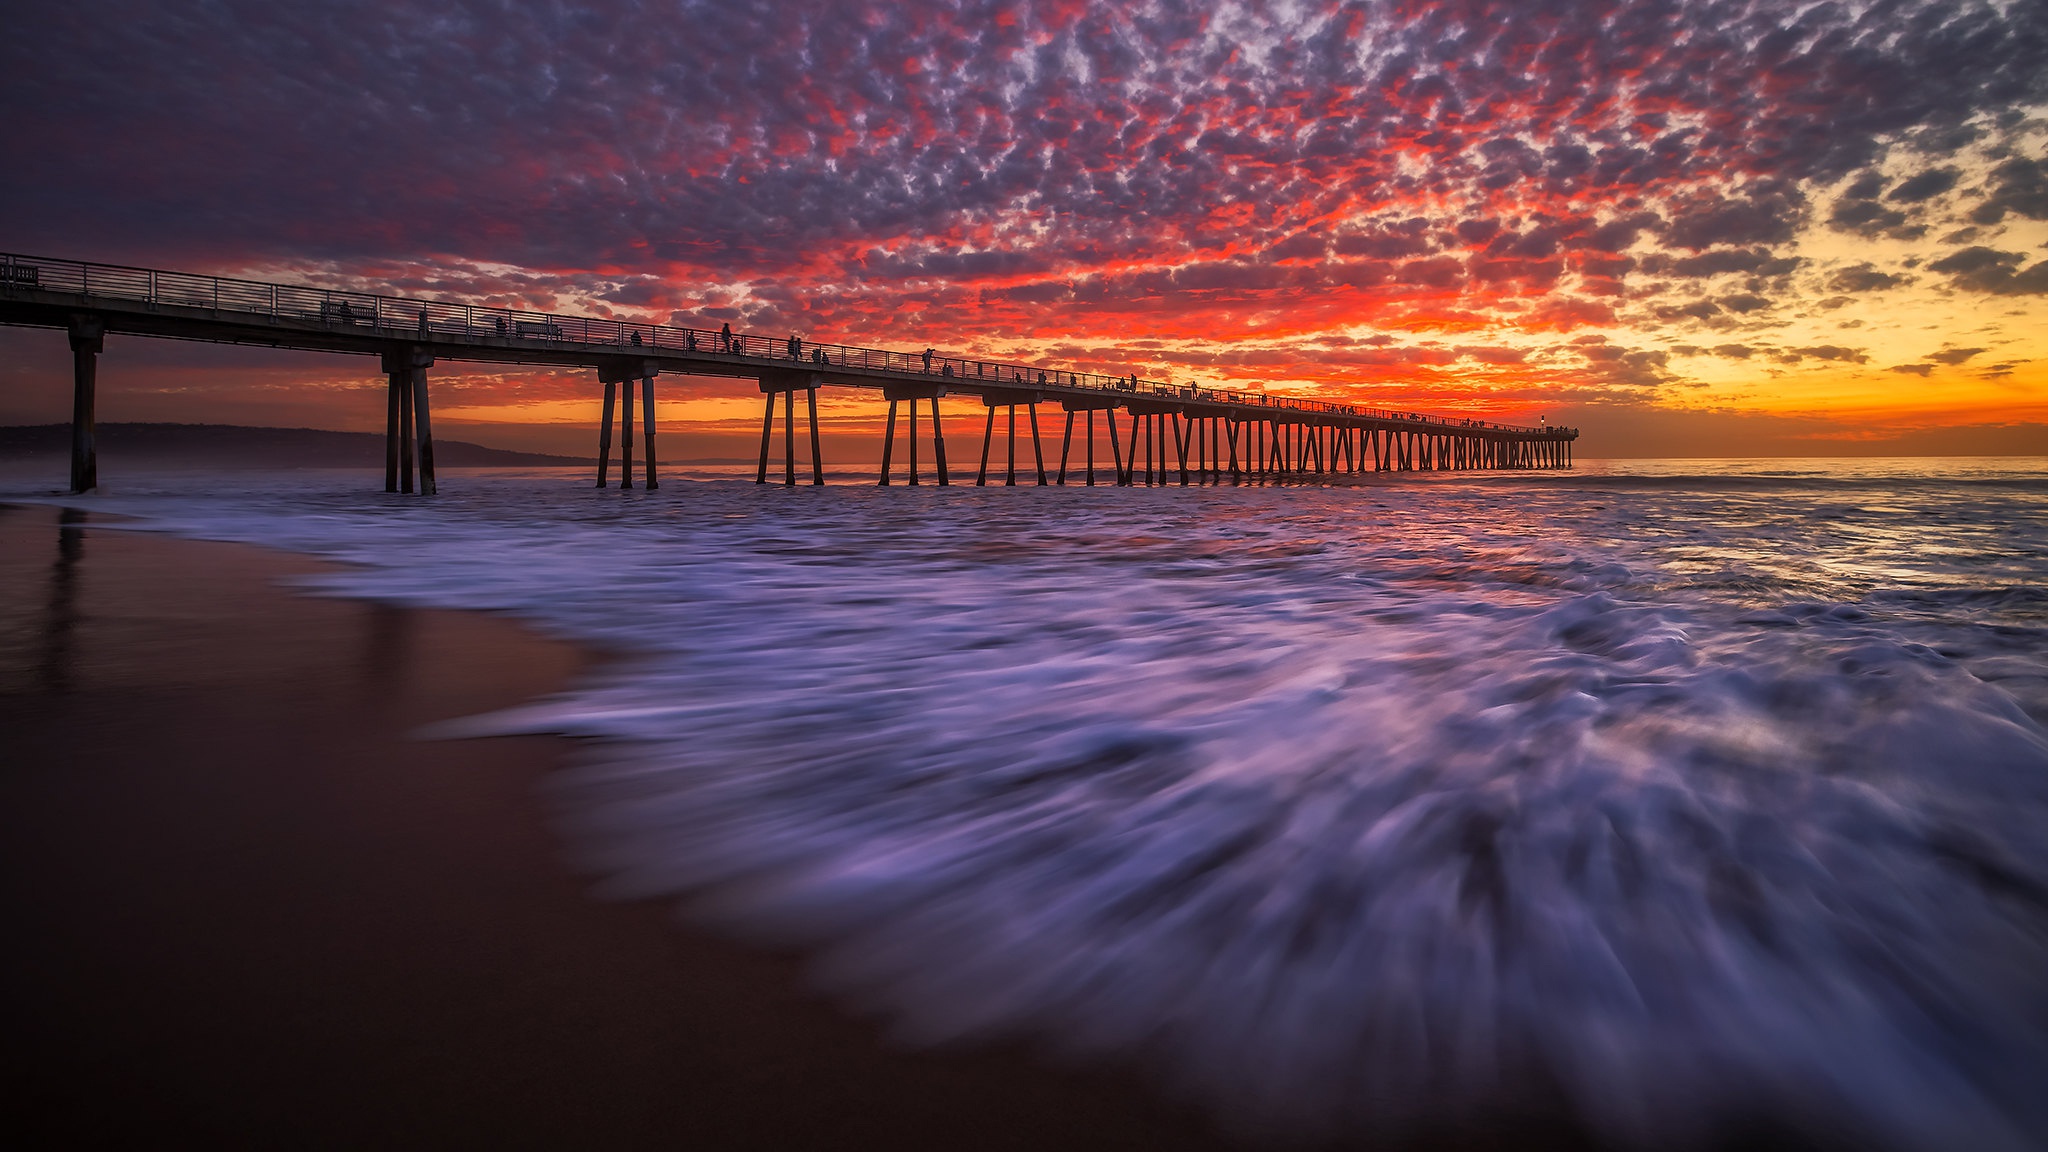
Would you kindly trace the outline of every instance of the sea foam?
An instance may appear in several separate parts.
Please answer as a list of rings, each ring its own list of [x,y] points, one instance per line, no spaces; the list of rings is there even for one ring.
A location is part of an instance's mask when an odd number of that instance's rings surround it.
[[[551,789],[571,851],[608,895],[676,899],[701,924],[812,953],[820,983],[916,1045],[1020,1038],[1074,1058],[1132,1062],[1254,1132],[1315,1136],[1434,1131],[1458,1117],[1561,1100],[1601,1137],[1624,1146],[1680,1147],[1759,1127],[1871,1147],[2029,1148],[2048,1136],[2048,595],[2048,486],[2032,479],[1753,475],[1456,479],[1344,488],[783,490],[717,480],[624,494],[526,477],[451,479],[437,502],[326,490],[198,495],[177,486],[108,502],[171,531],[306,550],[354,565],[314,581],[328,593],[511,612],[621,655],[565,695],[449,731],[557,731],[587,738]]]

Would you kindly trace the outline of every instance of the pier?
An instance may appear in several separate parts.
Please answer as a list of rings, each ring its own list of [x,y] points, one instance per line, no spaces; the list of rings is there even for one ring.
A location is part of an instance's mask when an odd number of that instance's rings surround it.
[[[82,493],[98,485],[94,433],[97,362],[107,334],[116,334],[375,356],[387,381],[386,492],[435,493],[428,370],[445,363],[480,362],[594,369],[602,395],[596,487],[610,485],[615,432],[619,488],[658,488],[656,380],[662,374],[752,379],[765,399],[756,482],[769,483],[778,398],[782,409],[781,484],[798,484],[796,393],[805,393],[810,484],[824,484],[816,395],[825,386],[876,390],[889,406],[879,484],[890,484],[901,419],[908,484],[923,483],[918,430],[920,405],[929,419],[929,479],[940,486],[957,482],[948,462],[938,400],[949,395],[979,397],[987,410],[973,483],[1018,484],[1020,434],[1029,441],[1024,480],[1037,485],[1104,482],[1123,486],[1304,479],[1351,473],[1570,468],[1577,429],[1521,426],[1084,372],[1053,364],[1023,364],[927,351],[901,352],[715,330],[560,315],[0,253],[0,324],[65,330],[75,359],[71,488]],[[1062,419],[1057,464],[1051,467],[1041,415]],[[1097,469],[1096,415],[1106,420],[1112,457]]]

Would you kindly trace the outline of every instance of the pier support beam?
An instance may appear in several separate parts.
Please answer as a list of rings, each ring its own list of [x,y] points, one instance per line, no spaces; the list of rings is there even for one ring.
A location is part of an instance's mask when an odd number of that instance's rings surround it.
[[[883,386],[884,397],[890,404],[886,431],[881,473],[878,483],[881,487],[889,485],[898,403],[908,402],[910,466],[909,484],[920,485],[916,452],[917,403],[921,400],[929,402],[933,428],[932,433],[937,479],[939,486],[947,486],[950,482],[937,400],[947,393],[945,386],[940,384],[891,384]]]
[[[1164,485],[1173,466],[1168,447],[1170,437],[1176,447],[1182,449],[1182,466],[1184,471],[1184,443],[1177,432],[1182,406],[1178,404],[1133,399],[1127,404],[1133,415],[1132,465],[1136,466],[1141,437],[1143,444],[1143,475],[1145,485]],[[1168,429],[1168,417],[1174,418],[1174,428]]]
[[[1095,486],[1095,411],[1100,410],[1107,411],[1113,434],[1116,421],[1114,413],[1120,401],[1107,397],[1062,397],[1059,402],[1068,414],[1068,430],[1071,437],[1074,412],[1086,413],[1084,450],[1087,486]],[[1063,448],[1061,472],[1064,477],[1066,453]]]
[[[621,464],[619,490],[628,490],[635,487],[633,472],[634,444],[634,403],[632,378],[628,378],[622,382],[622,403],[620,407],[620,458]]]
[[[658,489],[658,483],[655,444],[656,431],[654,393],[654,372],[649,372],[640,378],[643,408],[643,420],[644,454],[646,471],[645,486],[648,490]]]
[[[405,382],[400,373],[387,372],[387,432],[385,448],[385,492],[397,493],[399,488],[401,406],[404,402]],[[601,462],[599,486],[603,485],[602,466]],[[607,425],[610,418],[607,410]]]
[[[430,412],[427,391],[427,370],[434,362],[433,356],[415,345],[386,349],[380,362],[388,381],[386,467],[386,491],[409,493],[414,492],[414,461],[418,461],[420,494],[435,494],[437,490],[433,460]]]
[[[898,401],[890,399],[885,430],[885,436],[878,485],[887,487],[890,483],[890,470],[897,416]]]
[[[650,490],[658,488],[655,443],[656,429],[653,380],[659,371],[657,363],[650,360],[620,358],[598,363],[599,380],[604,385],[604,406],[601,419],[599,465],[597,487],[606,487],[613,420],[616,410],[620,432],[620,490],[634,488],[633,460],[634,452],[634,409],[637,401],[641,408],[646,466],[645,487]]]
[[[792,487],[796,485],[794,394],[798,391],[808,391],[807,410],[809,416],[814,486],[823,483],[821,446],[819,440],[816,410],[816,390],[823,382],[821,375],[814,371],[768,368],[756,379],[760,390],[764,395],[764,412],[756,475],[756,484],[766,484],[773,429],[775,407],[778,394],[782,397],[784,412],[784,486]],[[650,459],[649,488],[655,487]],[[891,429],[893,433],[894,404],[891,409]],[[886,444],[883,484],[886,482]],[[654,367],[650,364],[644,367],[650,375]]]
[[[1028,418],[1030,426],[1036,476],[1038,486],[1046,486],[1048,482],[1044,461],[1040,432],[1037,416],[1037,404],[1033,403],[1028,406]]]
[[[949,476],[944,439],[937,396],[927,398],[930,408],[935,465],[937,472],[937,482],[939,486],[949,486]]]
[[[1127,486],[1130,482],[1130,473],[1124,462],[1124,454],[1119,442],[1118,421],[1114,409],[1110,409],[1107,414],[1116,480],[1116,486]],[[1133,416],[1133,432],[1135,435],[1136,417]],[[1132,446],[1135,457],[1135,441]]]
[[[434,363],[432,356],[419,349],[413,349],[410,385],[415,413],[419,474],[419,492],[423,495],[435,495],[438,491],[434,462],[427,378],[427,368]]]
[[[616,403],[617,384],[604,383],[596,487],[600,489],[608,487],[608,473]],[[397,426],[401,387],[394,377],[393,384],[392,418],[393,422],[391,467],[393,480],[386,490],[394,492],[397,464],[396,447],[398,435]]]
[[[68,333],[74,361],[74,386],[70,472],[70,484],[72,493],[83,493],[97,488],[96,443],[96,356],[103,350],[104,322],[99,316],[81,314],[71,317]]]
[[[997,408],[1006,408],[1006,463],[1005,486],[1016,486],[1016,408],[1021,405],[1027,408],[1038,484],[1042,486],[1048,483],[1044,465],[1041,436],[1036,416],[1036,407],[1043,399],[1043,394],[1035,389],[985,389],[980,395],[986,409],[983,445],[976,483],[985,487]]]
[[[813,469],[813,486],[822,486],[824,482],[820,436],[817,407],[817,388],[806,389],[809,430]]]

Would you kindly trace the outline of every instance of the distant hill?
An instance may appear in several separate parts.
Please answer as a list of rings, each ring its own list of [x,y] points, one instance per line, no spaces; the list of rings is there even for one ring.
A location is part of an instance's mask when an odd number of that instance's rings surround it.
[[[162,466],[203,466],[213,468],[319,468],[382,467],[385,451],[383,434],[208,424],[137,423],[101,423],[96,428],[98,451],[105,456]],[[503,450],[438,437],[433,441],[436,467],[594,466],[595,459]],[[0,427],[0,459],[69,455],[71,426],[64,424]]]

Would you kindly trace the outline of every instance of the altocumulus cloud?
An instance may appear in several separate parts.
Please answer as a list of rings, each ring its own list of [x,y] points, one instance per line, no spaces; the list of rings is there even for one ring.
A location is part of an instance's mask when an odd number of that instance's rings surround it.
[[[364,2],[299,5],[90,0],[15,8],[0,53],[0,143],[11,163],[0,197],[7,247],[216,268],[296,268],[490,300],[573,301],[656,317],[701,315],[830,334],[989,344],[1071,334],[1089,348],[1148,342],[1169,370],[1193,343],[1390,331],[1416,338],[1481,330],[1551,347],[1554,354],[1440,358],[1322,342],[1317,370],[1353,366],[1359,379],[1425,381],[1482,370],[1585,387],[1655,388],[1672,378],[1663,352],[1570,342],[1575,329],[1637,323],[1709,326],[1765,317],[1802,265],[1792,243],[1808,227],[1919,236],[1943,213],[1983,223],[2048,217],[2039,162],[2019,145],[2028,110],[2048,103],[2042,5],[1912,0],[1805,5],[1762,0],[1456,0],[1286,5],[1160,1],[1119,6],[908,0],[886,3]],[[2048,291],[2048,267],[1996,248],[1970,245],[1925,265],[1964,291],[2015,295]],[[1831,274],[1835,292],[1880,292],[1907,282],[1904,272],[1863,264]],[[1243,379],[1276,371],[1266,357],[1209,356]]]

